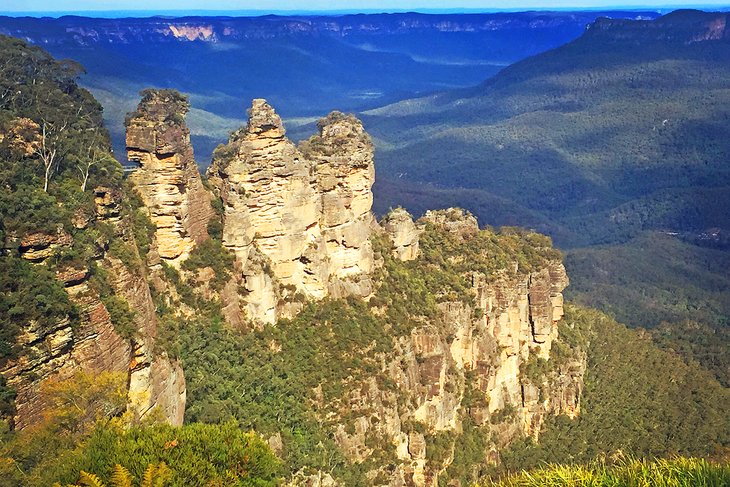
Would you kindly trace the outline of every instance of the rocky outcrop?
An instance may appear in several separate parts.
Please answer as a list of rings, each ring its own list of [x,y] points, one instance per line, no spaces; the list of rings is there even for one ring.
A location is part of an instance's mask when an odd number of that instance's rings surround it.
[[[271,107],[262,100],[254,100],[247,128],[234,134],[226,147],[218,150],[209,174],[212,182],[218,189],[225,206],[223,244],[234,252],[239,262],[249,263],[254,247],[270,262],[272,276],[285,286],[294,286],[308,298],[319,299],[327,294],[326,272],[318,255],[323,253],[324,242],[320,227],[321,199],[317,190],[316,179],[311,162],[305,159],[293,143],[287,139],[281,120]],[[249,290],[255,292],[263,286],[263,282]]]
[[[478,222],[475,216],[469,212],[460,208],[450,208],[442,210],[429,210],[418,220],[421,226],[431,225],[440,228],[461,239],[465,239],[475,235],[479,230]]]
[[[71,235],[59,228],[55,234],[44,233],[40,232],[28,235],[21,239],[18,246],[18,252],[22,258],[35,263],[41,263],[53,255],[61,247],[68,247],[72,245],[73,239]]]
[[[387,214],[380,223],[383,228],[393,243],[393,255],[403,261],[408,261],[413,260],[419,256],[419,236],[421,232],[415,224],[411,215],[404,208],[396,208]]]
[[[83,370],[91,373],[108,372],[127,373],[131,345],[116,332],[108,311],[97,293],[88,283],[88,268],[67,268],[58,274],[71,301],[79,310],[78,323],[70,317],[59,320],[55,325],[42,327],[32,322],[23,324],[22,332],[17,341],[24,351],[18,358],[5,364],[0,372],[16,392],[16,411],[13,423],[18,430],[41,421],[47,405],[41,392],[42,384],[49,378],[64,380]]]
[[[563,316],[562,290],[569,284],[564,267],[558,260],[549,260],[530,272],[517,272],[510,266],[494,276],[472,271],[468,277],[471,286],[469,300],[445,300],[438,303],[438,316],[413,318],[419,323],[408,334],[395,340],[393,353],[385,363],[381,372],[385,378],[373,378],[350,389],[342,407],[350,419],[333,432],[335,440],[350,462],[364,462],[372,455],[373,438],[391,441],[400,464],[388,473],[389,485],[436,486],[439,474],[451,463],[467,416],[472,427],[483,429],[481,434],[490,438],[493,450],[484,452],[485,461],[498,461],[499,451],[516,439],[528,435],[537,438],[546,415],[565,414],[573,418],[579,413],[586,359],[583,351],[571,350],[570,357],[553,358],[550,352],[558,333],[558,324]],[[417,222],[418,231],[443,231],[467,246],[480,232],[475,217],[462,209],[430,211]],[[391,239],[395,258],[403,247],[395,222],[411,221],[400,211],[381,222]],[[444,438],[451,438],[451,450],[444,450]],[[379,385],[389,381],[395,385],[387,390]],[[410,248],[416,243],[408,238]],[[437,444],[436,435],[442,435]]]
[[[370,240],[372,195],[371,190],[374,179],[373,148],[359,121],[352,117],[334,113],[319,123],[320,133],[298,149],[286,136],[281,119],[265,100],[253,100],[247,127],[234,132],[227,144],[218,148],[208,174],[224,204],[223,245],[235,253],[247,296],[242,309],[250,319],[270,324],[279,317],[294,314],[298,308],[292,301],[308,299],[321,299],[326,296],[369,295],[372,288],[368,275],[373,269],[373,254]]]
[[[121,219],[122,191],[107,187],[94,188],[95,210],[84,218],[84,225],[75,227],[82,231],[94,221],[101,221],[114,231],[114,236],[140,264],[132,267],[106,252],[110,243],[107,237],[99,236],[94,245],[94,264],[105,286],[109,286],[116,298],[123,298],[135,315],[130,337],[120,335],[98,283],[93,281],[91,268],[85,265],[63,266],[56,270],[56,278],[62,282],[70,300],[78,310],[78,317],[68,316],[49,326],[42,326],[34,322],[24,323],[17,341],[22,353],[2,366],[0,372],[16,392],[16,412],[13,420],[16,428],[21,429],[41,421],[47,406],[42,389],[46,381],[68,379],[78,372],[92,373],[114,372],[128,376],[128,408],[138,420],[152,414],[175,425],[182,425],[185,402],[185,381],[181,366],[161,353],[153,354],[157,325],[155,308],[147,282],[143,262],[137,253],[134,238],[128,227],[129,222]],[[38,265],[49,265],[49,257],[73,244],[73,237],[60,229],[56,234],[33,233],[21,239],[10,239],[6,244],[12,243],[19,256]]]
[[[153,350],[157,333],[157,319],[149,285],[144,277],[144,267],[139,274],[130,269],[118,259],[106,257],[103,263],[109,271],[109,283],[117,295],[124,298],[134,312],[134,335],[130,341],[131,345],[127,360],[129,374],[128,409],[136,420],[144,419],[150,415],[157,415],[173,425],[182,426],[186,399],[186,387],[184,374],[179,362],[170,360],[165,353]]]
[[[375,168],[373,158],[374,147],[361,122],[351,115],[334,112],[318,122],[319,133],[301,145],[304,154],[313,161],[322,203],[320,222],[325,242],[331,293],[340,296],[351,294],[366,296],[372,291],[367,283],[361,283],[363,287],[351,286],[353,277],[366,276],[373,270],[374,262],[370,234],[374,222],[371,210],[373,201],[372,188],[375,178]]]
[[[210,196],[203,186],[193,155],[189,131],[184,121],[189,106],[186,98],[172,90],[146,90],[136,111],[128,116],[126,142],[129,160],[137,163],[139,168],[130,175],[130,180],[142,198],[152,221],[157,227],[156,234],[159,257],[177,267],[189,254],[196,244],[207,238],[207,225],[213,214],[210,202]]]

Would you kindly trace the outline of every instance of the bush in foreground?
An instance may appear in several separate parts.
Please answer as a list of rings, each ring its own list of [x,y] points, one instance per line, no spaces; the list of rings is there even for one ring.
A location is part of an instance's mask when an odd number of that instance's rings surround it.
[[[537,470],[518,474],[499,481],[493,481],[483,485],[485,487],[511,487],[554,486],[569,487],[573,486],[594,487],[652,486],[657,487],[718,487],[730,485],[730,465],[726,463],[718,464],[702,459],[678,457],[673,459],[643,460],[627,460],[614,465],[598,462],[587,465],[549,465]]]

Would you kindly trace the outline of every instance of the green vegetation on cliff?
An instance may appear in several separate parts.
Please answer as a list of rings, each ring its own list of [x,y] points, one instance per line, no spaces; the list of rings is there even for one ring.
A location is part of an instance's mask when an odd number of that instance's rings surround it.
[[[538,445],[526,440],[514,445],[502,455],[505,466],[512,470],[536,468],[543,462],[580,464],[618,452],[643,458],[666,457],[677,454],[691,456],[724,458],[730,447],[730,420],[725,409],[730,400],[730,390],[719,384],[714,377],[695,363],[686,363],[677,354],[657,348],[648,333],[629,329],[600,312],[568,305],[566,309],[566,325],[589,341],[588,362],[580,416],[574,420],[561,416],[546,419]]]
[[[369,486],[397,467],[396,447],[378,426],[386,420],[376,410],[413,411],[400,403],[421,400],[406,394],[386,371],[389,366],[406,368],[411,359],[426,396],[442,386],[427,373],[452,373],[431,357],[417,352],[395,364],[396,352],[418,327],[424,341],[453,343],[454,335],[445,335],[444,305],[473,304],[474,275],[490,280],[525,276],[561,259],[548,237],[511,227],[479,231],[466,214],[454,211],[446,215],[450,231],[428,222],[420,239],[421,257],[407,263],[395,259],[383,234],[372,237],[380,266],[375,276],[376,289],[370,301],[347,299],[302,303],[295,318],[233,330],[225,325],[220,294],[233,272],[233,255],[220,244],[220,222],[214,217],[209,226],[213,237],[198,246],[179,270],[164,264],[152,279],[159,323],[156,347],[183,362],[187,386],[187,426],[177,428],[155,424],[130,424],[125,413],[128,374],[78,374],[67,381],[45,381],[39,399],[50,403],[47,420],[18,432],[3,431],[0,440],[0,486],[71,484],[85,471],[110,483],[118,464],[139,480],[151,466],[167,466],[170,485],[209,485],[274,486],[284,476],[314,471],[329,472],[346,485]],[[77,314],[55,273],[84,266],[91,290],[99,294],[120,336],[134,338],[134,310],[112,290],[108,269],[88,261],[103,258],[140,270],[154,230],[134,199],[120,203],[128,194],[118,165],[108,157],[108,140],[100,124],[100,107],[74,83],[75,70],[15,40],[0,38],[1,55],[12,78],[0,79],[0,89],[8,92],[0,107],[0,179],[0,228],[4,245],[0,265],[0,365],[20,354],[15,342],[23,325],[50,327],[66,321],[76,323]],[[578,352],[588,353],[588,369],[579,418],[547,417],[538,445],[524,439],[500,454],[506,468],[536,467],[540,462],[583,463],[620,451],[645,458],[678,454],[708,457],[728,455],[730,426],[724,407],[730,400],[729,392],[692,360],[698,360],[722,378],[724,356],[721,347],[708,349],[688,322],[686,337],[659,326],[656,341],[687,356],[659,350],[648,334],[627,329],[601,313],[570,306],[549,360],[533,357],[521,366],[522,387],[535,385],[540,399],[543,385]],[[435,472],[452,460],[438,482],[458,479],[467,484],[489,473],[488,455],[496,454],[498,425],[518,419],[516,406],[507,404],[479,427],[468,412],[458,411],[461,430],[435,431],[410,417],[403,420],[402,434],[417,433],[426,439],[424,459]],[[710,320],[727,315],[722,298],[727,279],[706,269],[712,285],[722,287],[717,295],[681,285],[687,302],[696,294],[706,300]],[[44,257],[45,267],[22,260],[23,239],[39,231],[43,238],[65,240]],[[443,391],[463,393],[465,409],[485,407],[484,391],[476,388],[468,371],[462,383],[448,382]],[[105,208],[128,224],[122,229],[91,219],[99,194],[110,200]],[[357,431],[363,420],[367,423],[360,447],[373,450],[359,462],[341,448]],[[647,269],[637,268],[630,278],[647,283],[640,294],[665,297]],[[0,414],[12,413],[13,392],[4,379],[0,384]],[[208,268],[215,274],[198,282],[199,270]],[[483,316],[483,310],[466,308],[467,318]],[[108,185],[109,192],[89,190],[100,184]],[[686,471],[706,464],[681,464]],[[639,310],[648,317],[653,309],[648,305]],[[522,433],[515,429],[501,445]],[[605,289],[617,289],[616,283],[608,279]],[[276,449],[277,459],[265,439]]]
[[[54,271],[86,266],[105,244],[113,249],[125,247],[124,241],[111,240],[116,236],[110,226],[94,223],[94,187],[102,185],[118,191],[123,185],[121,165],[111,157],[108,134],[102,125],[102,108],[89,92],[78,87],[75,81],[82,69],[72,62],[55,60],[44,51],[16,39],[0,36],[0,195],[0,242],[3,250],[0,259],[2,290],[0,317],[3,321],[0,339],[0,362],[18,356],[15,339],[20,327],[32,323],[43,329],[67,320],[74,324],[78,317]],[[35,266],[18,257],[23,252],[34,248],[48,249],[40,260],[48,260],[46,267]],[[127,303],[117,303],[119,311]],[[107,287],[102,278],[97,284]]]
[[[53,273],[44,267],[37,266],[17,257],[0,257],[0,367],[9,359],[15,358],[22,352],[16,340],[22,324],[34,322],[40,327],[52,326],[66,319],[74,319],[78,313],[71,303],[61,284]]]
[[[666,322],[659,344],[711,369],[727,385],[729,300],[727,235],[730,230],[730,108],[730,65],[727,14],[680,10],[653,21],[600,19],[576,41],[511,65],[479,86],[406,101],[368,112],[365,125],[379,143],[379,181],[376,187],[378,210],[401,204],[416,214],[436,205],[461,206],[493,224],[520,224],[551,235],[558,246],[567,249],[566,267],[572,283],[567,296],[583,304],[599,308],[632,327],[653,327]],[[706,342],[725,353],[702,353],[702,347],[686,344]],[[686,320],[698,323],[698,327],[686,327]]]
[[[266,443],[256,433],[244,431],[234,420],[218,424],[192,424],[177,428],[151,421],[133,426],[123,414],[126,400],[125,374],[102,373],[93,375],[80,373],[67,380],[44,385],[42,399],[53,405],[42,423],[15,433],[0,432],[0,487],[29,486],[47,487],[57,482],[65,485],[78,482],[82,471],[95,475],[103,482],[111,482],[116,464],[124,467],[136,481],[141,481],[149,465],[166,464],[168,473],[166,482],[154,485],[177,487],[196,485],[252,487],[274,487],[281,475],[281,464]]]
[[[546,237],[512,228],[497,231],[486,229],[466,240],[430,224],[421,238],[422,257],[413,262],[401,262],[390,255],[390,243],[382,236],[375,237],[376,252],[384,259],[377,291],[368,303],[356,299],[330,300],[309,304],[294,318],[243,333],[225,328],[215,306],[208,307],[213,312],[201,320],[165,319],[162,331],[167,349],[181,358],[187,381],[187,420],[214,423],[235,418],[243,428],[252,429],[266,437],[280,435],[283,446],[282,457],[290,474],[304,467],[330,471],[349,485],[369,485],[364,473],[371,469],[395,464],[395,452],[386,441],[375,436],[368,440],[378,452],[360,465],[347,462],[331,436],[331,432],[340,422],[350,429],[351,414],[342,400],[344,392],[360,387],[366,390],[368,380],[375,379],[380,390],[395,391],[395,385],[381,369],[392,353],[399,337],[407,336],[425,320],[436,325],[442,318],[436,304],[449,300],[472,301],[471,272],[481,272],[494,279],[499,270],[525,274],[560,257]]]

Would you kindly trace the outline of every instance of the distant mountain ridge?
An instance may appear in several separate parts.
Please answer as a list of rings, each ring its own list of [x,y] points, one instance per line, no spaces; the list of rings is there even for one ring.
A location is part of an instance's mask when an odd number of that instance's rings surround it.
[[[531,214],[532,225],[554,235],[562,245],[577,245],[622,240],[646,228],[679,231],[727,228],[730,223],[723,210],[730,178],[725,161],[730,155],[730,134],[727,129],[726,88],[730,80],[730,54],[726,24],[729,14],[679,11],[653,21],[596,20],[582,37],[561,47],[511,65],[496,76],[475,87],[448,91],[425,98],[409,100],[369,112],[365,122],[382,146],[380,171],[394,186],[435,184],[440,191],[481,191],[481,197],[470,196],[471,210],[496,224],[513,224],[514,215]],[[457,205],[459,197],[440,195]],[[401,204],[384,198],[383,205]],[[705,202],[708,191],[715,195]]]
[[[199,16],[108,19],[69,15],[58,18],[0,17],[3,33],[20,37],[27,37],[47,44],[76,43],[89,45],[106,40],[121,42],[135,42],[165,39],[218,41],[247,38],[270,39],[286,35],[325,35],[354,36],[360,34],[372,35],[431,31],[442,32],[467,32],[494,31],[500,29],[544,29],[592,22],[597,17],[625,17],[650,19],[658,17],[657,12],[645,11],[629,12],[616,10],[589,12],[536,12],[469,14],[425,14],[417,13],[326,15],[294,16],[267,15],[255,17]]]
[[[654,18],[656,12],[590,12],[539,12],[476,14],[382,14],[302,16],[142,18],[103,19],[72,16],[57,18],[0,17],[0,32],[44,47],[58,58],[70,58],[83,64],[88,72],[80,81],[104,104],[106,121],[117,154],[124,154],[122,122],[126,113],[134,110],[139,91],[151,86],[175,88],[191,94],[191,131],[199,162],[208,165],[213,148],[227,139],[228,132],[240,126],[241,101],[264,97],[279,107],[284,118],[303,117],[312,122],[334,107],[342,111],[358,111],[449,88],[472,86],[485,80],[509,64],[576,39],[597,16]],[[289,128],[298,125],[287,119]]]
[[[616,41],[654,41],[692,43],[713,40],[721,40],[730,38],[730,31],[728,27],[729,13],[715,13],[696,10],[678,10],[654,20],[638,21],[626,21],[622,19],[599,18],[596,22],[590,25],[587,34],[593,38],[602,37]]]
[[[729,287],[726,281],[727,235],[730,230],[730,48],[727,27],[728,14],[684,10],[651,21],[597,20],[578,40],[514,64],[478,86],[405,101],[368,112],[363,121],[380,146],[379,182],[374,186],[378,212],[401,204],[416,214],[435,206],[464,206],[492,225],[524,225],[551,235],[558,246],[567,250],[566,266],[572,280],[567,297],[599,308],[634,326],[659,327],[658,335],[665,346],[682,351],[717,372],[719,378],[727,377],[727,358],[720,353],[710,358],[687,350],[704,350],[703,346],[687,345],[706,341],[727,347]],[[703,305],[689,298],[700,295]],[[667,345],[666,335],[677,342]]]

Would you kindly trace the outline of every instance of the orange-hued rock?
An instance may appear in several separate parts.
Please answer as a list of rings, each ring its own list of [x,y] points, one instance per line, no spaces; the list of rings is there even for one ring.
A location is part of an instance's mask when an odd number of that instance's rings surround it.
[[[41,263],[51,256],[61,247],[70,247],[73,242],[73,237],[62,229],[60,227],[56,233],[48,233],[38,232],[27,235],[20,240],[18,247],[19,254],[22,258],[32,262]]]
[[[121,190],[99,187],[94,190],[96,207],[95,217],[115,231],[111,238],[119,239],[139,264],[131,266],[106,252],[108,241],[98,242],[94,256],[96,271],[91,271],[91,265],[60,265],[55,270],[56,277],[64,286],[66,292],[78,311],[78,316],[69,316],[43,326],[36,322],[21,323],[17,343],[22,351],[18,357],[3,364],[0,372],[16,392],[15,428],[21,429],[42,421],[47,407],[41,389],[46,380],[65,380],[82,371],[88,373],[117,372],[128,375],[129,391],[128,409],[140,420],[158,409],[163,419],[175,425],[181,425],[185,406],[185,379],[180,365],[161,352],[153,353],[157,329],[157,318],[142,259],[137,254],[134,238],[128,227],[129,222],[120,217],[122,198]],[[72,246],[73,238],[60,229],[56,234],[34,233],[15,240],[20,256],[39,265],[49,265],[48,259],[58,248]],[[118,326],[99,293],[99,285],[89,280],[94,272],[101,273],[112,294],[127,303],[134,316],[133,322],[123,337],[117,330]]]
[[[364,462],[373,455],[369,446],[373,437],[389,439],[395,449],[398,464],[386,474],[392,485],[437,486],[440,473],[453,461],[454,456],[434,441],[434,435],[457,438],[466,419],[489,435],[497,449],[505,448],[516,439],[526,436],[537,437],[546,416],[564,413],[574,418],[579,412],[586,362],[585,351],[575,350],[547,375],[531,377],[526,371],[528,363],[536,363],[538,359],[553,360],[551,353],[553,341],[558,338],[558,325],[563,316],[562,292],[569,282],[561,261],[546,259],[531,272],[519,272],[515,266],[491,276],[475,271],[468,276],[470,300],[439,301],[437,316],[410,317],[418,323],[407,336],[394,337],[393,354],[382,364],[381,377],[363,380],[345,389],[339,408],[345,420],[336,425],[333,436],[346,457],[353,462]],[[402,258],[404,249],[417,247],[420,232],[436,229],[467,245],[480,232],[476,219],[461,209],[430,211],[415,223],[416,231],[401,232],[400,225],[410,228],[411,218],[401,209],[390,214],[381,224],[391,240],[394,257]],[[484,451],[484,462],[497,462],[498,453]],[[426,461],[435,448],[440,453],[437,461]],[[414,432],[413,421],[420,428]],[[404,232],[409,238],[399,238]]]
[[[320,134],[298,147],[287,138],[281,118],[265,100],[253,100],[247,126],[235,132],[227,144],[217,149],[207,175],[225,204],[223,244],[235,254],[241,269],[239,273],[247,293],[242,307],[247,317],[255,321],[270,323],[280,317],[294,314],[298,308],[280,297],[299,295],[307,299],[321,299],[327,296],[370,295],[372,288],[368,275],[373,270],[373,252],[369,238],[373,219],[371,212],[372,198],[371,188],[374,181],[373,148],[359,121],[353,117],[335,113],[319,122]]]
[[[147,90],[137,109],[128,119],[126,140],[128,159],[137,163],[139,167],[130,176],[130,180],[140,195],[149,212],[152,222],[156,225],[157,249],[161,258],[175,266],[185,260],[196,244],[208,238],[207,226],[213,212],[210,202],[210,195],[203,186],[198,169],[194,160],[189,131],[183,119],[189,107],[187,99],[178,93],[167,90]]]
[[[58,275],[63,280],[68,279],[66,289],[70,299],[79,309],[79,323],[73,323],[69,317],[47,327],[41,327],[36,323],[24,323],[18,341],[24,352],[20,357],[5,364],[0,371],[16,392],[16,413],[14,418],[15,428],[21,429],[43,420],[43,414],[47,406],[41,393],[41,385],[48,378],[69,379],[76,371],[99,372],[126,372],[128,366],[131,349],[129,342],[116,333],[108,311],[95,291],[89,286],[85,269],[68,269]]]

